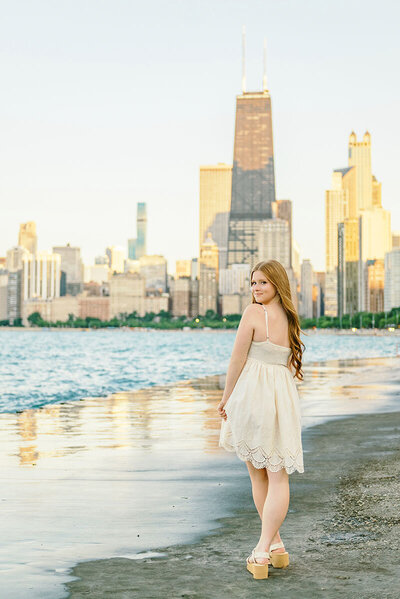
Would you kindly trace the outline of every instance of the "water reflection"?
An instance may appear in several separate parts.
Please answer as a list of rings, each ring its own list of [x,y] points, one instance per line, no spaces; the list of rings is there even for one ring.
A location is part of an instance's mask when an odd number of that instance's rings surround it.
[[[15,457],[22,466],[38,465],[42,459],[56,458],[101,448],[119,450],[126,448],[148,452],[162,451],[167,447],[169,451],[206,453],[221,452],[218,443],[221,421],[216,409],[221,398],[225,376],[216,375],[204,378],[129,392],[114,393],[107,398],[90,398],[26,410],[16,414],[1,414],[0,421],[2,428],[3,460],[10,462]],[[304,428],[329,418],[379,409],[386,405],[393,389],[399,378],[394,375],[399,358],[380,358],[357,360],[335,360],[325,363],[306,364],[304,368],[304,381],[298,384]]]

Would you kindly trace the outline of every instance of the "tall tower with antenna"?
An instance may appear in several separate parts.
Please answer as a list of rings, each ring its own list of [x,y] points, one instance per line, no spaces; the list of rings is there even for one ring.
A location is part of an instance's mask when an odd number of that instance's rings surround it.
[[[273,218],[273,204],[275,200],[275,185],[271,99],[267,88],[266,65],[266,43],[264,39],[264,57],[262,91],[246,92],[245,47],[245,31],[243,27],[242,42],[242,94],[236,97],[236,111],[231,206],[229,220],[227,265],[248,263],[252,267],[258,258],[258,233],[263,219]]]

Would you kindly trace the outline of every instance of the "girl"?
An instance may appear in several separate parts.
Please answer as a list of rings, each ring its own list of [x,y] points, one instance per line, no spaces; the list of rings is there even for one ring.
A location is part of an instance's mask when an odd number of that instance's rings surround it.
[[[303,379],[302,366],[302,356],[304,345],[300,339],[299,319],[292,302],[288,276],[283,266],[276,259],[257,263],[251,271],[252,302],[244,311],[238,329],[226,377],[225,389],[217,410],[222,418],[219,445],[229,451],[235,451],[238,457],[246,463],[250,475],[254,502],[262,522],[261,533],[258,543],[246,561],[247,568],[255,578],[268,578],[268,563],[275,567],[286,567],[289,563],[289,556],[280,537],[279,530],[286,516],[289,505],[289,475],[295,471],[304,472],[301,436],[301,418],[298,393],[294,378]]]

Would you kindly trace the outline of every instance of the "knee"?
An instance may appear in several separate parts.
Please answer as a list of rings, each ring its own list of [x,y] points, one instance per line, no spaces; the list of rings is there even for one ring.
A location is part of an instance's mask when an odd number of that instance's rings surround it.
[[[251,464],[248,465],[250,476],[252,480],[252,481],[256,481],[256,482],[268,480],[268,476],[267,472],[265,468],[258,469],[256,468]]]
[[[269,483],[272,485],[288,485],[289,483],[289,478],[287,473],[285,469],[283,468],[277,472],[273,472],[269,470],[266,471]]]

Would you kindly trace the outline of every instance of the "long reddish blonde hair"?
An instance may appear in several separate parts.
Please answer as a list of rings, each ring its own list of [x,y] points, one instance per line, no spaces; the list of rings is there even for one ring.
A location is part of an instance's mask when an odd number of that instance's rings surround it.
[[[299,337],[301,332],[299,318],[292,301],[289,280],[285,269],[278,260],[260,261],[252,268],[250,281],[252,281],[253,273],[260,270],[275,288],[281,304],[287,316],[289,341],[291,349],[291,356],[290,363],[295,369],[295,375],[299,380],[303,380],[302,363],[302,357],[305,346]],[[255,299],[252,293],[252,303],[258,303]]]

